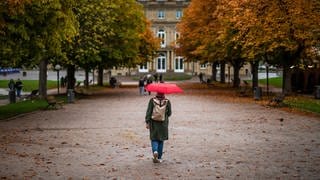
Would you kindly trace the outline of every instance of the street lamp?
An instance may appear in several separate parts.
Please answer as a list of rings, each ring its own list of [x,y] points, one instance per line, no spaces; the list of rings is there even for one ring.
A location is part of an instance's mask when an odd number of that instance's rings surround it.
[[[269,98],[269,66],[268,62],[265,62],[266,70],[266,74],[267,88],[267,95]]]
[[[58,95],[59,93],[59,72],[61,68],[61,67],[58,63],[56,66],[55,64],[55,69],[57,72],[57,81]]]
[[[231,79],[229,78],[231,78],[230,75],[231,71],[230,73],[230,68],[231,68],[229,64],[228,66],[228,83],[230,84]]]

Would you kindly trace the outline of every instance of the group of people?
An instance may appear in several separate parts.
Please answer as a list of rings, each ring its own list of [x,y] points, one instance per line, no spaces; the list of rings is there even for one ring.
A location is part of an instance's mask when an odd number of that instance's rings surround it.
[[[111,77],[109,81],[110,86],[113,88],[115,88],[117,84],[117,79],[115,77]]]
[[[19,79],[18,78],[16,82],[12,79],[11,79],[8,84],[8,87],[11,92],[14,91],[16,92],[16,96],[19,97],[21,97],[22,87],[23,89],[23,84],[21,80]]]
[[[60,81],[60,85],[61,87],[65,87],[65,86],[67,82],[67,77],[61,76]]]
[[[147,93],[145,89],[145,85],[146,86],[150,84],[153,83],[153,80],[157,83],[159,83],[157,82],[163,83],[163,78],[162,74],[158,75],[158,73],[156,73],[152,75],[150,74],[149,74],[145,76],[141,76],[139,80],[139,91],[140,95],[145,95]],[[151,93],[149,90],[148,92],[149,96]]]

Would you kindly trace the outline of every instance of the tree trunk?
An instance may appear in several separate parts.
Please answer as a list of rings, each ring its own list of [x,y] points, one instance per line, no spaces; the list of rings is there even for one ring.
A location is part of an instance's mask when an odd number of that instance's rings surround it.
[[[254,87],[258,87],[258,73],[259,61],[254,61],[250,62],[251,66],[252,76],[252,89],[253,91]]]
[[[69,65],[67,68],[67,89],[74,89],[76,81],[75,74],[75,66],[73,65]]]
[[[213,81],[217,81],[217,64],[219,63],[215,62],[212,64],[212,71],[211,80]]]
[[[234,74],[233,75],[233,87],[238,88],[240,85],[240,69],[243,65],[244,64],[244,60],[240,58],[236,59],[235,59],[229,62],[233,65]]]
[[[98,86],[103,86],[103,68],[104,67],[100,66],[98,68]]]
[[[92,83],[94,86],[95,78],[95,69],[92,69]]]
[[[45,60],[41,60],[40,62],[39,69],[39,92],[40,98],[45,98],[47,95],[47,67],[48,61],[46,58]]]
[[[282,93],[285,94],[291,93],[291,73],[289,72],[290,70],[291,69],[287,66],[283,66],[283,80],[282,89]]]
[[[233,76],[234,80],[233,83],[233,87],[237,88],[238,87],[240,86],[240,81],[239,74],[240,68],[238,66],[234,66],[234,78]]]
[[[89,71],[87,68],[85,71],[85,79],[84,84],[87,89],[89,86]]]
[[[225,83],[225,61],[221,61],[220,64],[220,81],[221,83]]]

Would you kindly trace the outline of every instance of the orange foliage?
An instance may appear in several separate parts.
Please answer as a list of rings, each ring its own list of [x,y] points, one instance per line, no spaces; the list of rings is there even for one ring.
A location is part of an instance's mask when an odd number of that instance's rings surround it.
[[[141,60],[141,62],[150,61],[155,54],[155,53],[160,47],[160,39],[154,36],[153,32],[151,30],[151,23],[146,19],[145,18],[145,23],[146,27],[144,31],[140,34],[141,43],[140,44],[140,54],[139,56]]]
[[[227,56],[228,50],[225,48],[242,48],[237,50],[239,50],[241,57],[247,60],[253,59],[267,53],[273,53],[280,48],[284,48],[288,53],[297,54],[298,58],[304,53],[299,51],[309,52],[315,46],[319,46],[320,32],[320,1],[316,0],[247,0],[197,0],[191,2],[190,6],[185,10],[185,15],[178,27],[181,33],[180,44],[180,52],[189,57],[200,56],[203,58],[218,58],[222,59]],[[307,56],[307,52],[303,55]]]

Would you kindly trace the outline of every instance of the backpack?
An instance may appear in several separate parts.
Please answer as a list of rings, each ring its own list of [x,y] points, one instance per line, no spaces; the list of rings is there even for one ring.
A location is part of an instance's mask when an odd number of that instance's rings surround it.
[[[152,114],[151,118],[156,121],[164,121],[165,119],[166,108],[169,100],[167,99],[160,100],[156,98],[153,98],[153,105],[154,105]]]

